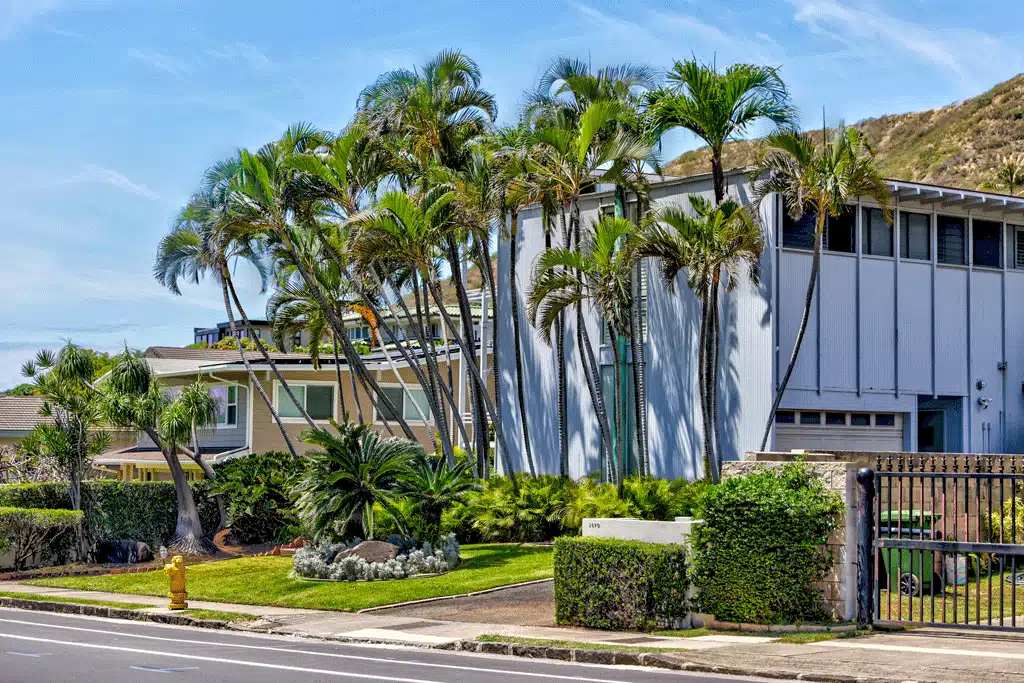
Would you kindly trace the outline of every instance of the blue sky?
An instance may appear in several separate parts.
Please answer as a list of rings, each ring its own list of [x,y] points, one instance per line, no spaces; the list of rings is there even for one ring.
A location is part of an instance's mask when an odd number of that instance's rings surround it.
[[[41,346],[55,346],[65,338],[101,349],[189,343],[192,327],[224,319],[218,291],[210,284],[188,288],[181,298],[162,290],[149,274],[155,245],[209,163],[241,146],[258,146],[300,119],[337,130],[350,118],[358,91],[385,70],[419,64],[444,47],[459,48],[478,60],[505,122],[514,118],[521,96],[555,54],[589,58],[596,65],[640,60],[661,68],[690,55],[724,64],[744,60],[781,66],[805,120],[815,126],[824,107],[830,123],[943,105],[978,93],[1024,70],[1024,31],[1014,1],[976,0],[966,12],[962,3],[919,0],[629,1],[335,2],[44,0],[0,0],[0,388],[19,382],[19,364]],[[264,305],[250,274],[242,273],[251,314],[260,314]],[[694,140],[678,134],[666,140],[665,159],[695,146]]]

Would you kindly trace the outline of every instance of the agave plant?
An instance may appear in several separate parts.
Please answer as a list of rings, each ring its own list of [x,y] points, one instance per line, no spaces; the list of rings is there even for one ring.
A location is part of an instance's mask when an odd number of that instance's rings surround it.
[[[400,530],[404,530],[404,519],[396,505],[401,493],[401,488],[414,463],[425,456],[423,449],[418,443],[402,438],[384,438],[365,425],[340,424],[334,423],[338,436],[322,428],[305,430],[302,434],[302,440],[321,449],[307,454],[308,465],[291,490],[300,522],[315,542],[341,540],[349,537],[352,526],[357,525],[363,538],[374,539],[374,506],[379,505],[393,515]]]

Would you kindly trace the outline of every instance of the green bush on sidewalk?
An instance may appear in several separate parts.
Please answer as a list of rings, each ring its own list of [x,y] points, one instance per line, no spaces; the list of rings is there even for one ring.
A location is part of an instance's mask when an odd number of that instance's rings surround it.
[[[647,543],[617,539],[564,537],[556,539],[554,547],[554,580],[557,624],[600,629],[645,631],[679,628],[689,611],[685,549],[679,545]]]
[[[12,552],[14,569],[25,569],[35,558],[44,563],[55,559],[58,563],[66,561],[74,555],[84,516],[80,511],[7,507],[0,507],[0,553]]]

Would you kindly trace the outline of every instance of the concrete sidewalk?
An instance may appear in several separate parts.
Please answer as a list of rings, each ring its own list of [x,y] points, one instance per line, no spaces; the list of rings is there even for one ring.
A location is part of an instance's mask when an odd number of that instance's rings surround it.
[[[361,640],[433,647],[457,645],[484,634],[616,646],[686,651],[666,652],[663,656],[685,665],[727,673],[796,678],[802,676],[839,681],[874,680],[955,683],[967,680],[991,680],[1024,683],[1024,633],[919,629],[903,633],[882,633],[810,644],[788,644],[772,638],[736,635],[713,635],[690,638],[668,638],[642,634],[553,627],[459,622],[417,618],[384,612],[350,613],[190,601],[191,608],[251,613],[261,620],[242,628],[291,636]],[[166,609],[166,598],[49,588],[6,582],[0,584],[0,591],[153,605],[154,612]]]

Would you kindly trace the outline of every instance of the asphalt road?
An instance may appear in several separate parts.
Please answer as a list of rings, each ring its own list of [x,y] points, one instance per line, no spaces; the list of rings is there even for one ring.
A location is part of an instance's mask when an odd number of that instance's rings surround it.
[[[352,680],[391,683],[552,683],[575,681],[591,683],[638,683],[750,681],[754,679],[682,673],[632,667],[615,667],[539,661],[517,658],[383,646],[336,644],[282,637],[264,636],[26,611],[0,608],[0,683],[30,683],[76,681],[99,683],[151,681],[194,681],[254,683],[285,681],[319,682]]]

